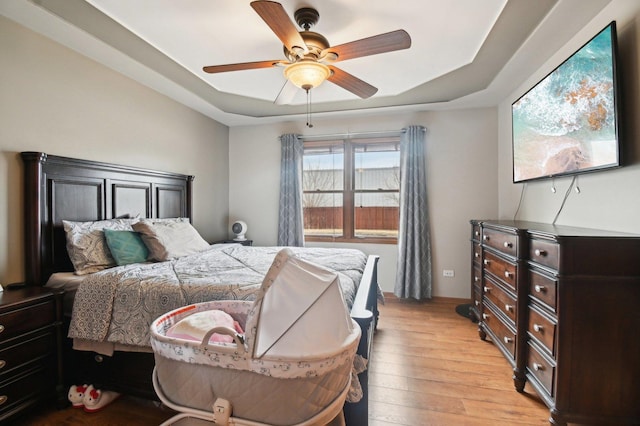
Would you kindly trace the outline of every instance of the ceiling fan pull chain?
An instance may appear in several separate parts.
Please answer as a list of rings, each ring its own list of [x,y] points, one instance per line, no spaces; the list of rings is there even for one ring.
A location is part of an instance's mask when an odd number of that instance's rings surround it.
[[[307,99],[307,122],[306,124],[308,128],[312,128],[314,126],[311,122],[311,91],[307,87],[306,91]]]

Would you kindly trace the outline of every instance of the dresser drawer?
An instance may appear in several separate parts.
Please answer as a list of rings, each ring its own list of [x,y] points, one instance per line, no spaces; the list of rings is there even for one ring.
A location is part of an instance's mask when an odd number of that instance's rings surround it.
[[[479,266],[474,265],[472,273],[472,286],[473,296],[474,300],[478,301],[482,301],[482,289],[481,270]]]
[[[472,234],[471,239],[474,240],[479,241],[481,237],[481,231],[480,224],[476,223],[473,223],[472,226]]]
[[[512,361],[515,359],[516,337],[514,333],[506,326],[490,308],[488,308],[483,310],[482,318],[485,326],[489,328],[494,335],[496,336],[497,340],[495,343],[506,349],[510,355]]]
[[[489,252],[485,252],[483,261],[485,269],[503,282],[509,287],[514,290],[516,290],[516,265],[501,258]]]
[[[20,335],[26,332],[30,331],[53,324],[56,319],[55,303],[50,301],[7,312],[0,315],[0,343],[9,339]]]
[[[529,270],[529,294],[535,299],[550,308],[555,314],[557,306],[557,280],[534,270]]]
[[[478,265],[474,264],[472,270],[472,284],[475,286],[480,287],[481,285],[481,267]]]
[[[532,261],[551,268],[555,270],[559,270],[559,246],[557,243],[548,241],[532,239],[530,242],[529,259]]]
[[[47,393],[53,395],[55,386],[55,376],[52,371],[40,369],[35,369],[11,379],[0,382],[0,424],[3,420],[2,414],[12,415],[8,412],[13,410],[16,405],[26,402],[27,400]]]
[[[44,359],[48,356],[53,356],[56,346],[56,337],[52,330],[51,332],[42,334],[34,335],[28,338],[21,339],[20,342],[13,345],[6,345],[0,348],[0,382],[4,381],[8,376],[21,367],[25,366],[36,361],[40,361]]]
[[[473,304],[477,309],[482,303],[482,298],[480,286],[474,286],[473,288],[474,292],[473,297]]]
[[[496,250],[514,257],[517,255],[517,235],[511,234],[488,228],[484,228],[482,240],[484,244],[495,249]]]
[[[555,391],[553,386],[555,373],[555,366],[542,355],[534,345],[528,344],[528,350],[527,363],[526,367],[528,372],[539,382],[547,393],[553,398]]]
[[[516,299],[513,297],[497,284],[489,279],[485,279],[483,290],[485,297],[491,301],[496,307],[515,323],[516,317]]]
[[[555,356],[555,346],[556,324],[537,311],[536,309],[530,308],[529,312],[528,333],[540,344],[547,350],[550,355]]]
[[[478,243],[473,242],[473,246],[472,259],[474,263],[479,264],[480,264],[481,260],[481,245]]]

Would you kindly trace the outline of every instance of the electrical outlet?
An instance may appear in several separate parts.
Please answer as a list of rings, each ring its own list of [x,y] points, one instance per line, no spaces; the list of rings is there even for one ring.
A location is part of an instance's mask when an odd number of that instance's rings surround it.
[[[443,276],[446,277],[454,277],[455,275],[454,270],[449,270],[445,269],[444,271],[443,269]]]

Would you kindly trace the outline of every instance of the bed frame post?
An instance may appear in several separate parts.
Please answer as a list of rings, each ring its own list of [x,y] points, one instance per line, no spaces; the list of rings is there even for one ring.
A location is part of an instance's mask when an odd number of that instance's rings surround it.
[[[42,164],[47,160],[47,154],[38,152],[22,152],[21,155],[24,165],[24,183],[23,187],[24,207],[24,233],[26,242],[42,241],[42,222],[43,207],[40,202],[42,199],[42,191],[47,190],[41,186],[42,178]],[[24,251],[25,249],[25,282],[29,285],[43,285],[40,266],[42,262],[42,247],[38,244],[25,244]]]
[[[367,261],[351,312],[351,316],[359,325],[361,329],[361,336],[357,352],[357,354],[366,359],[368,364],[370,360],[374,334],[377,325],[378,313],[378,309],[377,305],[378,297],[377,264],[380,257],[376,255],[370,255]],[[363,394],[362,399],[356,403],[345,403],[344,410],[345,418],[347,426],[366,426],[368,423],[368,368],[364,371],[357,375],[362,388]]]
[[[186,192],[187,190],[186,199],[186,216],[189,218],[190,222],[193,222],[193,208],[192,204],[193,188],[193,182],[196,176],[188,175],[186,182]]]

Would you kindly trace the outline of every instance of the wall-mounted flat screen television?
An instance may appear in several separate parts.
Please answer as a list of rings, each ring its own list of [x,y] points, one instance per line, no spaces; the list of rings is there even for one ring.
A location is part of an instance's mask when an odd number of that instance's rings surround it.
[[[620,148],[618,126],[619,113],[618,102],[619,93],[616,74],[617,43],[615,22],[612,22],[520,98],[512,104],[513,183],[605,169],[620,166]]]

